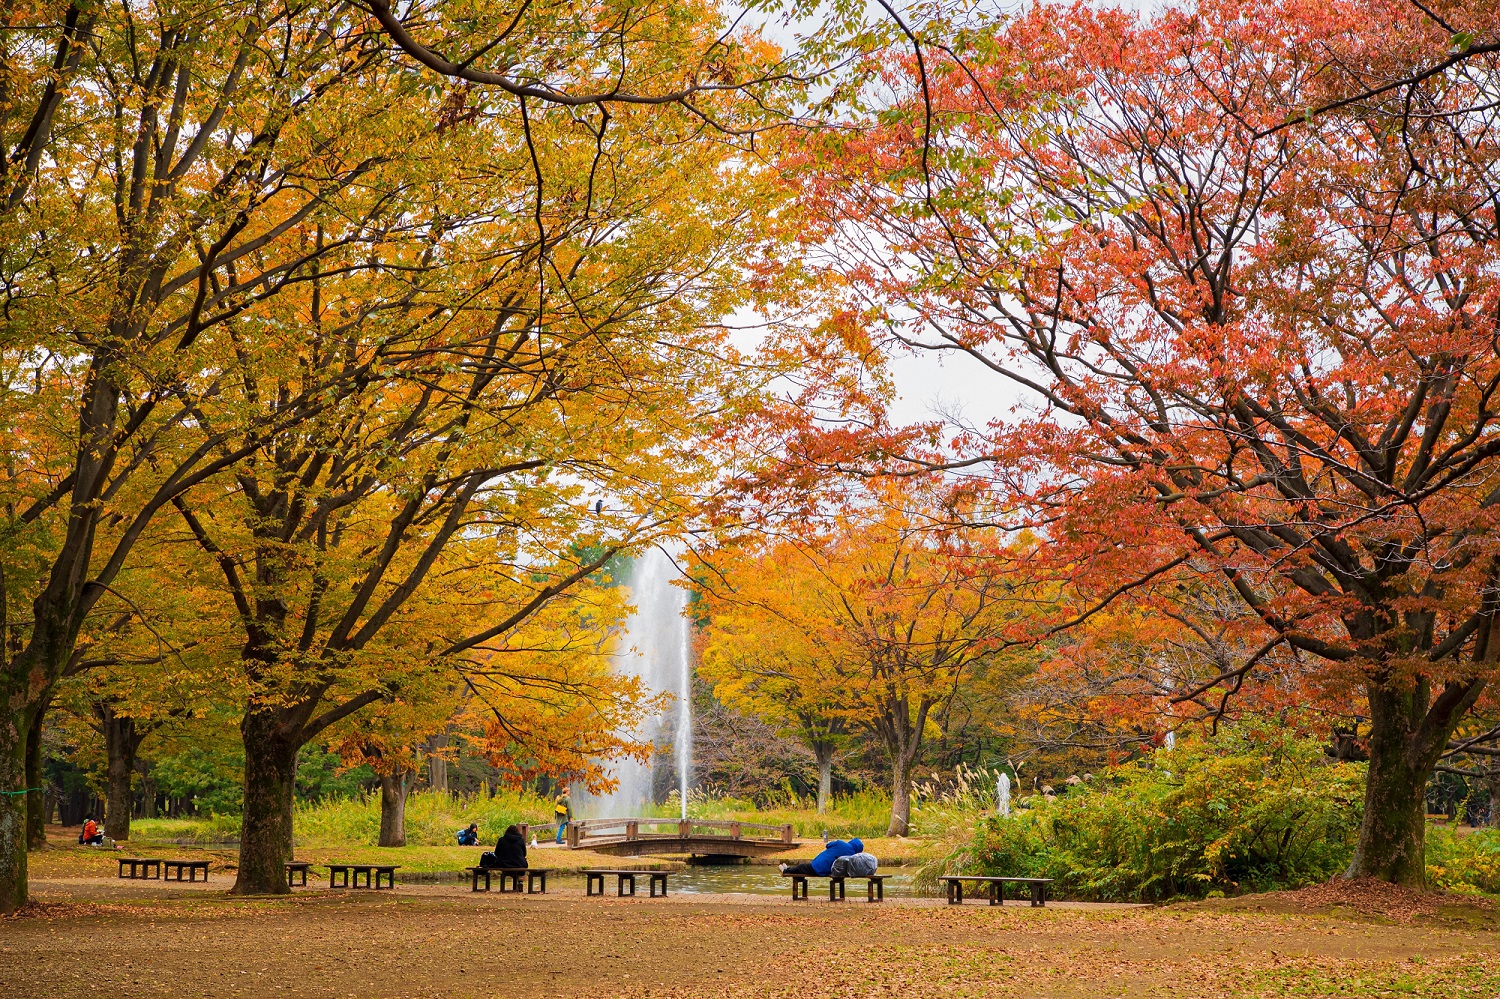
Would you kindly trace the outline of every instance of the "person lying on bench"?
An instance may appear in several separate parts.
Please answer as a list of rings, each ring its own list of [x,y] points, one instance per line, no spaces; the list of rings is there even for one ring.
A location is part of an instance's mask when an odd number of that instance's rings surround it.
[[[878,866],[878,861],[875,856],[867,852],[860,852],[836,858],[833,862],[830,873],[834,877],[871,877],[877,874]]]
[[[834,840],[826,844],[825,849],[810,862],[791,865],[781,864],[781,873],[785,875],[805,875],[828,876],[831,872],[836,859],[863,852],[863,845],[861,839],[855,838],[850,841]]]
[[[494,852],[484,854],[481,859],[481,867],[497,869],[523,869],[528,867],[525,840],[516,825],[509,825],[499,839]]]

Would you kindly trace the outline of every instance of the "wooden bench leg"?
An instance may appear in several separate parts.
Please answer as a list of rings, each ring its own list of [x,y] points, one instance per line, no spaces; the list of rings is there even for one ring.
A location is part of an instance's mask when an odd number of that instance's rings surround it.
[[[604,885],[604,875],[586,874],[586,895],[590,897],[596,894],[594,887],[597,878],[599,888],[597,894],[603,895]]]
[[[649,893],[651,898],[657,897],[657,886],[659,881],[661,890],[660,895],[665,898],[667,891],[667,881],[666,876],[651,875],[649,879]]]
[[[834,877],[830,877],[829,886],[829,898],[830,902],[842,901],[845,897],[845,882],[843,878]]]
[[[625,885],[628,879],[630,889],[628,894],[633,897],[636,893],[636,879],[634,875],[617,875],[617,897],[626,897]]]
[[[1045,884],[1037,883],[1032,883],[1031,888],[1030,898],[1032,907],[1045,907],[1045,894],[1046,888]]]
[[[867,899],[869,903],[883,902],[883,878],[871,878],[867,880]]]
[[[947,882],[947,898],[948,904],[955,905],[962,904],[963,897],[962,882],[954,880]]]
[[[991,882],[989,886],[990,888],[990,895],[989,904],[993,906],[999,905],[1003,907],[1004,901],[1004,888],[1002,882]]]
[[[792,881],[792,900],[808,900],[808,885],[806,877],[793,876]]]

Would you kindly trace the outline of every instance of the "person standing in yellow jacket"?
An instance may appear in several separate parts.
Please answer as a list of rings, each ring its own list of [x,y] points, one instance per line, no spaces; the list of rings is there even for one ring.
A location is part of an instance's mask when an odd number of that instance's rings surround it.
[[[566,828],[571,821],[573,816],[571,806],[571,801],[567,789],[557,796],[554,805],[554,816],[557,827],[556,844],[562,845]]]

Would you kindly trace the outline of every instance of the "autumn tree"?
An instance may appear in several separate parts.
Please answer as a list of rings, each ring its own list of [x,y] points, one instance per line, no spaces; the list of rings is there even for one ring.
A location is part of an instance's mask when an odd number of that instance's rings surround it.
[[[618,166],[629,159],[634,123],[654,120],[678,142],[723,150],[726,137],[755,134],[771,88],[801,85],[794,75],[761,66],[775,52],[749,35],[730,34],[715,6],[599,11],[593,25],[558,7],[438,9],[444,32],[497,28],[500,34],[457,66],[487,72],[502,64],[515,85],[498,87],[504,107],[464,86],[439,94],[432,71],[449,71],[430,48],[411,63],[391,56],[416,49],[389,9],[158,5],[144,19],[134,10],[55,2],[6,13],[0,212],[6,286],[5,373],[9,477],[5,590],[9,603],[32,603],[30,623],[4,613],[6,723],[0,737],[0,911],[25,901],[21,758],[88,616],[109,603],[134,546],[164,511],[288,431],[416,361],[434,340],[379,340],[367,321],[390,306],[392,338],[410,335],[416,304],[392,277],[444,270],[463,201],[435,202],[436,179],[465,167],[446,145],[465,127],[494,119],[532,181],[525,207],[531,239],[518,243],[514,224],[498,245],[519,255],[497,269],[513,277],[524,257],[534,276],[538,313],[551,290],[590,322],[627,320],[571,269],[586,255],[554,256],[554,244],[572,239],[618,242],[624,215],[594,210],[620,193]],[[317,352],[298,353],[313,298],[355,302],[335,290],[339,282],[378,274],[386,282],[337,321],[363,330],[360,350],[320,365]],[[499,292],[486,305],[497,330],[521,331],[526,310],[506,310]],[[662,274],[651,308],[673,300],[680,274]],[[719,274],[715,247],[702,243],[694,275]],[[571,140],[566,163],[546,148],[559,135]],[[758,101],[740,100],[746,78],[762,84]],[[524,217],[507,202],[500,223]],[[301,293],[284,309],[276,303],[291,288]]]
[[[817,724],[816,735],[827,738],[834,718],[875,737],[884,749],[892,769],[892,814],[888,835],[908,834],[912,772],[943,710],[978,663],[994,660],[1022,615],[1017,592],[1000,568],[1005,562],[994,541],[950,532],[955,513],[933,503],[933,483],[854,492],[860,498],[812,530],[747,550],[705,556],[710,628],[705,644],[709,672],[726,695],[764,711],[770,705],[783,719],[803,712]]]
[[[848,734],[847,702],[834,661],[840,650],[821,644],[831,636],[802,619],[781,616],[786,607],[816,602],[820,591],[805,553],[791,543],[746,552],[722,553],[713,560],[734,565],[727,578],[703,587],[708,625],[700,634],[696,673],[712,686],[714,697],[727,707],[759,717],[799,740],[812,753],[818,770],[817,812],[825,812],[831,792],[834,761]]]
[[[4,40],[5,99],[1,104],[0,242],[6,305],[3,350],[5,435],[4,667],[0,674],[0,786],[0,912],[25,901],[24,750],[91,614],[114,615],[129,608],[114,590],[136,544],[171,502],[371,377],[381,356],[310,374],[260,425],[233,419],[239,400],[222,395],[262,363],[262,347],[279,335],[272,315],[278,296],[320,274],[330,283],[404,255],[406,237],[430,235],[442,222],[402,212],[418,154],[413,128],[431,130],[435,112],[413,75],[391,64],[356,12],[294,6],[271,11],[252,5],[158,4],[146,18],[127,7],[58,3],[9,9]],[[338,219],[337,235],[316,239],[318,219]],[[223,446],[232,426],[238,450]],[[29,617],[5,609],[30,604]]]
[[[1104,604],[1151,583],[1212,573],[1255,618],[1244,639],[1305,657],[1319,686],[1341,686],[1367,713],[1370,763],[1363,822],[1349,875],[1424,884],[1424,787],[1453,732],[1496,674],[1496,567],[1493,545],[1497,355],[1495,53],[1485,50],[1426,77],[1413,70],[1442,63],[1455,38],[1419,4],[1202,2],[1142,19],[1116,11],[1038,7],[999,23],[917,26],[890,81],[899,96],[882,121],[805,164],[827,228],[809,231],[846,255],[832,264],[883,318],[895,346],[967,356],[1035,405],[958,442],[962,469],[986,479],[996,506],[1025,511],[1047,536],[1061,575],[1086,566],[1080,600]],[[1245,675],[1233,669],[1206,696],[1212,699]],[[1374,93],[1359,82],[1380,78],[1406,83]]]

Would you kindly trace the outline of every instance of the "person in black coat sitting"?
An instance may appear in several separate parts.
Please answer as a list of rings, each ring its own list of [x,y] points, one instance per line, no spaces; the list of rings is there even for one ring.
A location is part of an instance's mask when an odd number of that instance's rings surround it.
[[[499,840],[492,854],[486,854],[482,861],[482,866],[497,869],[523,869],[528,867],[525,840],[516,825],[509,825]]]

